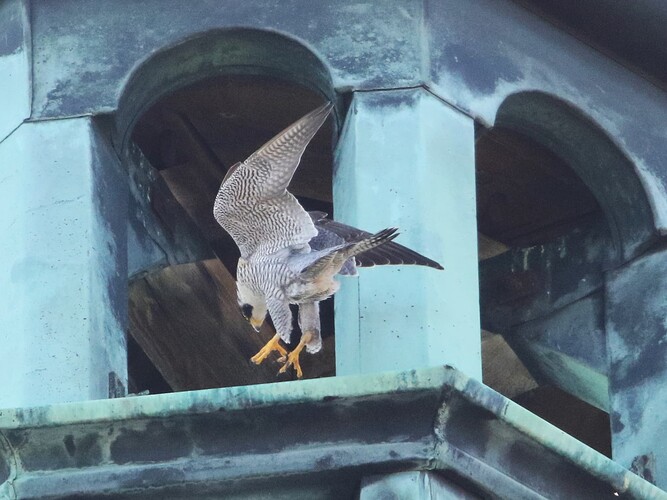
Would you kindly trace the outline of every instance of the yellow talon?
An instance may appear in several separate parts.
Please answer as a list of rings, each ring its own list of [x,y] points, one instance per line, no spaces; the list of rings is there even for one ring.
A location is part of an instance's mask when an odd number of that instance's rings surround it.
[[[280,336],[277,334],[275,334],[258,353],[251,358],[251,361],[255,364],[259,364],[263,362],[268,356],[271,352],[276,351],[283,357],[287,354],[286,349],[280,345]]]
[[[312,334],[308,332],[303,333],[300,341],[296,348],[291,352],[285,356],[279,359],[284,361],[284,365],[279,371],[279,373],[285,373],[290,366],[294,366],[298,378],[303,378],[303,373],[300,364],[299,357],[301,352],[305,346],[312,338]]]

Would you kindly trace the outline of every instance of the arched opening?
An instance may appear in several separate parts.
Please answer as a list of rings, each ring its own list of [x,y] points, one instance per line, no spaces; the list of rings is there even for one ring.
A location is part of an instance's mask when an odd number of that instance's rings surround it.
[[[595,197],[603,212],[612,237],[616,255],[610,265],[619,265],[647,249],[656,240],[652,210],[644,189],[632,163],[607,134],[590,119],[571,105],[541,92],[524,92],[509,96],[499,108],[496,116],[495,127],[507,128],[520,133],[549,149],[564,161]]]
[[[569,232],[577,226],[601,217],[600,206],[590,190],[562,158],[540,143],[524,134],[499,124],[489,130],[479,130],[476,142],[478,227],[482,234],[509,247],[529,247],[548,242]]]
[[[128,146],[137,120],[161,97],[186,86],[213,77],[223,75],[244,75],[273,77],[289,81],[313,91],[327,100],[336,101],[328,68],[313,52],[295,40],[273,32],[251,29],[229,29],[197,34],[177,45],[163,49],[142,63],[131,75],[123,90],[115,117],[115,134],[114,141],[119,150],[124,152]]]
[[[327,71],[314,55],[296,42],[273,33],[250,31],[210,32],[160,53],[136,70],[126,88],[115,121],[115,139],[135,185],[135,210],[156,219],[156,228],[147,231],[159,247],[152,253],[139,243],[129,245],[137,254],[131,267],[129,311],[130,315],[129,370],[131,392],[199,389],[261,383],[294,378],[293,372],[276,377],[280,365],[268,361],[257,367],[248,361],[274,333],[269,323],[257,335],[238,311],[234,279],[239,250],[212,216],[213,201],[228,167],[246,158],[278,132],[325,101],[333,99]],[[335,119],[329,119],[306,150],[290,188],[307,210],[321,210],[332,214],[331,172]],[[306,378],[334,374],[333,336],[333,304],[322,304],[322,326],[325,348],[317,355],[302,359]],[[143,216],[135,216],[135,225],[147,225]]]
[[[485,333],[486,352],[484,367],[486,382],[600,451],[610,454],[607,365],[604,314],[604,272],[625,262],[646,249],[654,240],[652,213],[644,191],[631,163],[607,135],[582,113],[557,99],[535,91],[510,96],[499,108],[493,129],[478,127],[476,140],[478,220],[482,243],[492,242],[492,250],[480,262],[480,292],[483,329],[500,335]]]

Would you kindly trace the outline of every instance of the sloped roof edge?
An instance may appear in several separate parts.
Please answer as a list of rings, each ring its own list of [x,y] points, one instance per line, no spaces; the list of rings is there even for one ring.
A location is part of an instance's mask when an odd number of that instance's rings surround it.
[[[437,471],[476,493],[493,498],[545,497],[590,498],[667,498],[666,493],[475,380],[448,366],[403,372],[344,377],[74,403],[42,407],[0,410],[0,493],[10,498],[46,498],[80,494],[142,498],[189,498],[195,495],[223,495],[241,498],[268,492],[275,496],[300,494],[321,498],[340,498],[358,491],[361,477],[411,469]]]

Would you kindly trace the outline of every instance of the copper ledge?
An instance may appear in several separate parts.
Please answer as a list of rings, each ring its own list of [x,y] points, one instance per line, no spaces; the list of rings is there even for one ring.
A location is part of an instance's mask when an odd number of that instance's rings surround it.
[[[405,372],[343,377],[55,405],[44,407],[0,410],[0,497],[28,499],[46,499],[82,495],[111,498],[187,498],[211,496],[242,498],[271,494],[272,498],[355,498],[363,476],[407,470],[433,470],[483,498],[667,498],[667,494],[478,382],[447,366]]]

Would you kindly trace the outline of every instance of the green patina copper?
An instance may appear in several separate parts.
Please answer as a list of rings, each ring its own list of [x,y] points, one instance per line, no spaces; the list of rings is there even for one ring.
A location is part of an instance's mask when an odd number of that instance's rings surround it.
[[[591,340],[605,349],[615,458],[626,466],[657,455],[651,475],[662,486],[667,476],[664,415],[666,370],[664,260],[659,247],[667,225],[664,124],[667,116],[665,93],[625,68],[511,2],[448,0],[441,9],[423,0],[395,0],[373,3],[349,0],[323,5],[305,1],[192,2],[186,14],[179,0],[128,2],[6,0],[0,7],[0,109],[1,227],[6,235],[0,247],[6,257],[0,271],[4,299],[0,317],[13,341],[2,343],[4,405],[105,397],[110,370],[123,380],[123,264],[124,252],[113,246],[125,240],[124,225],[101,214],[105,203],[91,185],[96,175],[116,163],[110,150],[99,149],[90,119],[71,117],[114,112],[119,144],[124,144],[133,122],[155,97],[194,80],[228,71],[277,75],[304,83],[338,102],[343,117],[343,96],[353,94],[351,126],[362,124],[354,142],[339,149],[356,158],[340,167],[352,175],[338,186],[354,191],[368,180],[353,169],[362,165],[384,198],[393,183],[400,186],[400,201],[410,200],[415,188],[445,193],[446,175],[431,184],[417,176],[404,186],[400,172],[416,158],[418,166],[436,162],[438,155],[461,159],[465,167],[451,189],[471,192],[471,120],[514,127],[564,154],[598,198],[612,230],[616,259],[597,284],[604,289],[605,334]],[[373,397],[385,402],[421,390],[442,402],[438,431],[423,437],[430,447],[416,446],[397,458],[398,467],[449,468],[488,484],[507,473],[532,489],[531,480],[513,469],[511,444],[498,437],[508,431],[525,446],[575,466],[618,493],[641,498],[660,497],[661,492],[466,377],[435,369],[401,376],[376,376],[261,388],[248,388],[28,409],[2,410],[1,471],[7,493],[32,485],[73,484],[86,474],[115,484],[104,471],[124,477],[147,466],[95,462],[100,457],[132,457],[131,437],[157,436],[196,464],[187,432],[173,444],[161,425],[182,426],[223,411],[250,417],[295,406],[315,408],[317,400],[338,415],[352,410],[351,402]],[[342,291],[340,304],[370,315],[339,315],[354,342],[340,347],[353,366],[349,372],[456,360],[468,374],[479,375],[477,347],[444,350],[432,325],[444,319],[433,312],[430,342],[411,345],[387,342],[386,363],[361,358],[373,348],[370,331],[384,331],[373,308],[385,299],[396,276],[388,271],[362,278],[356,292]],[[439,283],[419,269],[420,277],[404,289],[415,297],[431,284],[443,305],[468,307],[469,317],[453,328],[445,324],[449,338],[470,339],[475,327],[474,219],[471,198],[464,203],[468,225],[460,231],[463,243],[442,257],[446,269],[461,265],[462,282]],[[550,346],[532,349],[557,383],[559,367],[569,372],[562,385],[604,407],[605,379],[597,364],[593,373],[579,357],[554,356]],[[428,95],[405,107],[370,102],[383,91]],[[340,208],[372,222],[366,199],[342,194]],[[431,135],[431,124],[444,133],[462,134],[467,155],[458,158],[443,147],[451,137]],[[383,167],[375,150],[364,150],[383,134],[393,182],[382,182]],[[410,206],[406,219],[415,218],[423,229],[432,219],[424,207]],[[46,466],[44,457],[53,459],[51,466],[67,465],[66,472],[32,473],[26,466]],[[409,315],[394,334],[409,339],[417,320]],[[459,231],[452,216],[443,215],[447,236]],[[416,151],[400,148],[403,133],[420,146]],[[323,454],[318,458],[342,468],[344,462]],[[437,199],[438,210],[452,209],[445,197]],[[348,443],[341,428],[339,453]],[[42,204],[40,188],[53,194]],[[384,133],[368,125],[386,123]],[[435,308],[422,307],[420,320]],[[107,256],[107,243],[119,258]],[[377,454],[378,463],[393,457]],[[554,303],[561,312],[569,303]],[[60,230],[71,223],[72,234]],[[429,242],[429,234],[414,239]],[[141,488],[130,481],[124,488]]]
[[[400,227],[399,241],[442,264],[445,271],[407,266],[360,270],[357,279],[342,279],[342,287],[336,297],[336,330],[345,333],[336,337],[337,374],[367,373],[451,364],[470,375],[481,379],[477,237],[470,229],[476,222],[474,144],[474,121],[445,104],[423,88],[356,93],[337,149],[333,191],[337,219],[372,232],[388,225]]]
[[[215,486],[217,493],[236,491],[241,497],[249,495],[253,484],[262,491],[319,492],[314,498],[329,498],[358,484],[368,466],[378,472],[390,472],[410,465],[418,470],[448,470],[476,485],[474,491],[495,491],[512,496],[526,493],[552,495],[562,487],[562,475],[579,471],[570,478],[570,492],[605,492],[628,498],[667,499],[667,494],[478,382],[447,366],[404,372],[345,377],[57,405],[34,408],[0,410],[1,458],[6,470],[4,492],[22,498],[37,498],[59,487],[61,492],[87,491],[91,494],[122,493],[139,498],[151,492],[173,492],[179,481],[173,470],[189,471],[190,493]],[[300,477],[298,483],[283,483],[280,477]],[[257,474],[273,478],[270,485],[258,480]],[[532,469],[526,469],[528,456]]]

